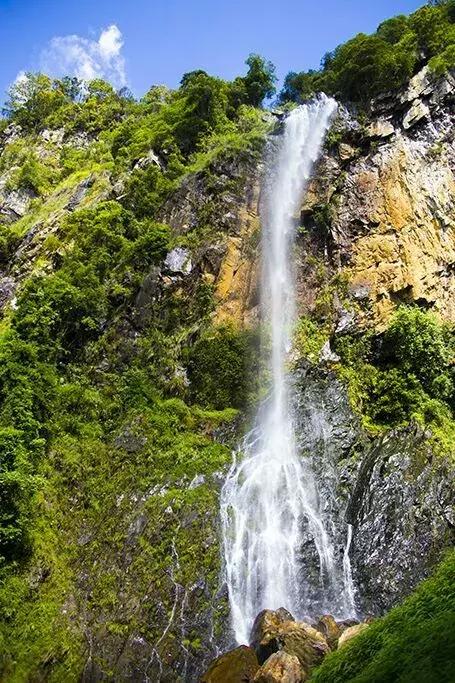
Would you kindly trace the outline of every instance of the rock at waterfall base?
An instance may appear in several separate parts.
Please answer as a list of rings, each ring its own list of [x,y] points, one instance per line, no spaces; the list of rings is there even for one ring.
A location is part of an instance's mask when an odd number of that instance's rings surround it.
[[[362,632],[368,628],[369,624],[365,623],[361,623],[356,625],[355,625],[348,628],[343,632],[338,641],[338,650],[347,642],[354,638]]]
[[[255,653],[252,648],[245,646],[241,646],[215,659],[200,680],[200,683],[252,683],[259,668],[259,664]]]
[[[336,649],[338,641],[343,631],[339,624],[337,623],[332,615],[322,615],[318,621],[315,626],[316,630],[320,632],[325,638],[329,646],[332,650]]]
[[[279,645],[276,638],[280,625],[287,621],[293,621],[293,617],[285,608],[281,608],[275,611],[271,610],[264,610],[259,613],[254,622],[250,636],[250,645],[256,652],[260,664],[263,664],[271,655],[279,650]]]
[[[255,675],[254,679],[254,683],[302,683],[305,679],[302,674],[300,664],[298,659],[295,655],[291,655],[283,651],[279,651],[271,655]]]
[[[318,665],[330,650],[328,643],[323,634],[308,624],[289,619],[289,614],[286,610],[282,609],[275,612],[269,610],[265,610],[259,614],[254,623],[251,635],[251,645],[255,650],[261,666],[274,652],[283,651],[298,658],[303,674],[308,674],[314,666]]]

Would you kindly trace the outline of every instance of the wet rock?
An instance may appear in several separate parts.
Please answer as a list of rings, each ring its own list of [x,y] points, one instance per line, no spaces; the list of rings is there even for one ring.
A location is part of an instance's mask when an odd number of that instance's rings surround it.
[[[176,274],[187,275],[191,273],[193,267],[189,251],[185,248],[177,247],[167,254],[164,264],[166,270],[171,273]]]
[[[351,557],[353,576],[358,589],[363,611],[374,615],[383,613],[412,591],[419,582],[424,579],[439,560],[445,547],[452,545],[455,539],[454,529],[445,511],[453,508],[455,493],[455,472],[453,466],[440,455],[436,458],[432,453],[428,435],[416,423],[393,430],[374,442],[363,454],[353,487],[346,513],[347,519],[353,523],[354,529]]]
[[[332,615],[322,615],[315,625],[315,627],[325,638],[329,646],[332,650],[335,649],[342,632],[341,626],[337,623]]]
[[[250,636],[250,644],[256,652],[258,659],[261,664],[273,653],[279,649],[277,638],[279,628],[284,622],[293,620],[292,616],[285,608],[281,608],[275,611],[269,610],[264,610],[258,614],[253,625]]]
[[[271,655],[261,667],[254,677],[254,683],[300,683],[304,680],[298,658],[283,651],[279,651]]]
[[[200,683],[248,683],[252,682],[259,668],[259,664],[255,653],[252,648],[245,646],[241,646],[217,658],[210,666],[206,672],[200,679]]]
[[[361,622],[357,619],[352,618],[343,620],[336,622],[342,633],[343,632],[352,626],[356,626]]]
[[[342,633],[338,641],[338,649],[344,646],[347,642],[351,640],[367,629],[369,625],[365,623],[362,623],[355,625],[348,628]]]

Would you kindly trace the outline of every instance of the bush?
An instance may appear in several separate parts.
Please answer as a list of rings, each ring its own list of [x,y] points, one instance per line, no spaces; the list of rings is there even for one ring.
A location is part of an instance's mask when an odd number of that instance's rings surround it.
[[[333,348],[340,357],[342,364],[341,372],[347,381],[356,398],[355,403],[369,420],[378,425],[393,426],[404,423],[415,418],[438,429],[441,424],[447,425],[454,407],[455,400],[453,364],[455,339],[452,330],[440,322],[433,314],[414,307],[403,306],[397,310],[385,332],[380,336],[348,334],[334,338]]]
[[[449,330],[438,321],[432,314],[424,312],[417,308],[407,307],[400,307],[384,335],[384,342],[381,355],[382,362],[389,365],[399,367],[402,373],[407,376],[412,375],[417,378],[426,392],[431,396],[445,400],[450,400],[454,390],[453,383],[449,373],[454,356],[454,346],[453,338]]]
[[[222,410],[228,407],[240,408],[244,406],[248,395],[251,390],[250,373],[253,363],[254,345],[255,339],[252,333],[236,330],[233,326],[222,326],[203,336],[196,342],[190,351],[187,366],[188,374],[190,381],[190,389],[193,400],[207,408]]]

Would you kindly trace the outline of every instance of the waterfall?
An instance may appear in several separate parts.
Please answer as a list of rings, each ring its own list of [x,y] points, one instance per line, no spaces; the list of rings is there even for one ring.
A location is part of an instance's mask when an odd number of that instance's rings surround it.
[[[271,331],[266,360],[271,374],[271,390],[269,398],[259,409],[255,425],[236,454],[222,490],[221,505],[226,580],[228,588],[233,627],[237,643],[247,643],[253,620],[261,609],[285,607],[297,618],[302,618],[311,608],[302,598],[306,577],[302,575],[301,558],[302,528],[306,530],[315,546],[319,560],[319,581],[330,588],[330,594],[341,590],[344,604],[352,605],[348,544],[339,572],[332,542],[320,513],[316,481],[308,461],[298,456],[292,414],[292,390],[287,379],[286,364],[291,345],[292,327],[295,315],[295,290],[292,270],[292,254],[296,215],[314,164],[318,158],[323,141],[336,107],[335,101],[322,95],[315,100],[292,111],[285,120],[283,133],[277,139],[270,155],[262,209],[263,261],[262,297],[263,313]]]

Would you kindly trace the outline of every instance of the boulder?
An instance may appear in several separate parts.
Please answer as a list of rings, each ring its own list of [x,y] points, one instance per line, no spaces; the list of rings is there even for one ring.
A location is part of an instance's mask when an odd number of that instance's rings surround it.
[[[313,667],[317,665],[330,650],[329,646],[324,636],[314,628],[303,622],[297,622],[288,618],[289,614],[285,609],[275,611],[265,610],[259,614],[254,623],[251,635],[251,645],[255,650],[259,661],[261,665],[274,653],[282,650],[297,657],[304,673],[308,673]]]
[[[279,644],[279,648],[292,655],[295,655],[299,661],[304,674],[308,674],[316,666],[320,664],[325,655],[330,652],[330,648],[325,637],[318,630],[303,622],[287,621],[280,625],[279,631],[276,637]]]
[[[342,633],[338,641],[338,650],[349,641],[367,629],[369,625],[365,623],[361,623],[356,625],[355,625],[348,628]]]
[[[326,638],[328,644],[331,649],[336,649],[337,644],[340,637],[342,633],[342,629],[338,623],[337,623],[332,615],[322,615],[314,627]]]
[[[271,655],[257,672],[254,678],[254,683],[300,683],[306,679],[303,676],[298,658],[283,651],[279,651]]]
[[[278,642],[276,637],[278,633],[280,625],[287,621],[292,621],[293,617],[287,610],[281,608],[275,611],[269,610],[264,610],[258,614],[253,625],[250,636],[250,642],[251,646],[256,652],[260,664],[263,664],[270,655],[278,651],[279,647]]]
[[[214,660],[200,680],[200,683],[249,683],[253,681],[256,673],[260,667],[255,653],[252,648],[245,646],[241,646]]]

